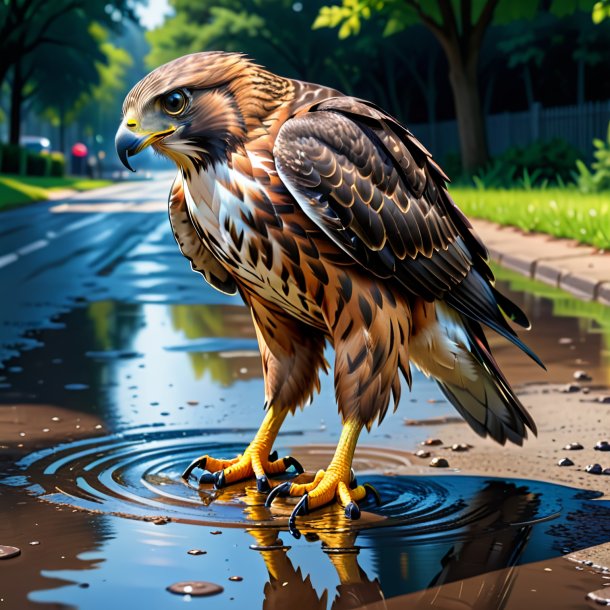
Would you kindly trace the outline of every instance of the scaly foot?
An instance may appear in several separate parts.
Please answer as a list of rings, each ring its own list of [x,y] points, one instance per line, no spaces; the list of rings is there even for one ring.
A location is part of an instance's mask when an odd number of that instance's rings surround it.
[[[265,417],[260,428],[252,441],[243,454],[228,460],[219,460],[206,455],[196,459],[187,468],[181,476],[186,482],[197,467],[205,471],[199,479],[199,483],[213,483],[216,488],[221,488],[233,483],[255,476],[258,491],[267,493],[271,489],[268,479],[268,475],[284,473],[289,467],[293,467],[297,473],[302,473],[303,469],[297,460],[289,456],[278,460],[277,452],[269,453],[272,447],[278,432],[287,413],[286,409],[277,408],[272,405],[267,409]]]
[[[299,474],[304,471],[300,463],[294,458],[290,456],[278,459],[277,451],[267,455],[268,448],[254,440],[243,454],[228,460],[216,459],[206,455],[196,459],[189,465],[182,475],[183,480],[187,481],[195,469],[205,470],[199,478],[199,483],[213,483],[218,490],[230,484],[255,476],[258,492],[269,492],[271,488],[268,479],[268,475],[281,474],[291,467]]]
[[[283,483],[273,489],[267,499],[265,506],[269,507],[276,496],[302,496],[292,512],[288,523],[289,531],[295,538],[299,538],[300,534],[296,525],[296,518],[337,499],[340,504],[345,507],[346,518],[357,519],[361,516],[357,503],[371,493],[375,496],[376,500],[380,503],[379,496],[372,486],[368,485],[360,486],[356,483],[351,466],[358,438],[364,424],[356,419],[351,419],[344,422],[342,432],[333,458],[327,470],[319,470],[312,482],[304,484]]]
[[[354,520],[360,518],[360,511],[357,502],[365,498],[369,494],[373,495],[378,505],[380,504],[380,499],[378,494],[371,484],[358,485],[354,476],[350,482],[350,470],[345,473],[333,468],[332,463],[328,470],[321,470],[316,473],[314,480],[309,483],[299,484],[288,481],[280,484],[273,489],[268,496],[265,504],[268,508],[276,497],[297,497],[302,496],[289,517],[288,525],[289,531],[295,538],[300,538],[300,533],[296,525],[296,518],[307,514],[313,510],[337,500],[345,509],[345,517]]]

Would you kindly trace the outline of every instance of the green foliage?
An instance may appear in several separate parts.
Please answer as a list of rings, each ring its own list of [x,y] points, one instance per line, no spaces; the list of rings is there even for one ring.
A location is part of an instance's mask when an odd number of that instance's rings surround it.
[[[22,175],[26,175],[27,165],[27,151],[23,148],[17,145],[9,144],[4,144],[2,147],[2,162],[1,173],[10,173]]]
[[[351,35],[355,35],[359,33],[361,28],[361,21],[364,19],[368,20],[371,16],[371,8],[378,10],[383,9],[383,2],[370,2],[366,0],[343,0],[343,4],[338,6],[326,6],[322,7],[312,27],[314,29],[326,27],[334,28],[339,27],[338,35],[340,39],[345,39]]]
[[[65,176],[65,162],[63,154],[54,152],[50,154],[41,154],[30,151],[20,146],[9,144],[0,144],[0,173],[5,174],[12,174],[24,176],[61,177]]]
[[[557,138],[549,141],[537,141],[525,147],[512,147],[508,149],[473,176],[472,180],[478,189],[483,190],[493,188],[507,188],[516,187],[528,190],[535,188],[545,188],[550,184],[555,184],[561,186],[573,181],[574,171],[579,155],[579,151],[564,140]]]
[[[63,154],[58,152],[54,152],[50,154],[51,167],[50,165],[50,176],[55,177],[64,177],[66,172],[66,165],[65,158]]]
[[[47,154],[41,154],[29,151],[27,153],[27,175],[32,176],[42,176],[46,177],[50,176],[51,166],[51,157]]]
[[[516,226],[526,231],[546,233],[558,237],[574,239],[580,242],[607,249],[610,242],[610,202],[607,196],[602,194],[584,194],[573,188],[552,188],[529,190],[522,190],[494,188],[483,190],[451,185],[450,192],[457,205],[469,216],[486,219],[503,225]]]
[[[577,160],[576,163],[578,171],[577,178],[577,184],[580,190],[584,193],[596,193],[601,191],[610,190],[610,124],[609,122],[607,135],[605,141],[597,138],[592,141],[595,148],[594,156],[596,160],[591,164],[591,171],[581,159]]]
[[[598,24],[610,17],[610,0],[602,0],[595,3],[593,7],[592,15],[592,19],[594,23]]]
[[[363,20],[370,19],[373,14],[382,13],[386,19],[385,35],[390,36],[418,23],[429,22],[442,26],[446,19],[437,2],[426,2],[419,0],[408,2],[401,0],[342,0],[341,4],[322,7],[314,24],[315,28],[327,27],[332,28],[339,28],[338,34],[341,39],[359,33]],[[494,11],[494,23],[502,24],[521,19],[532,19],[538,11],[540,0],[512,0],[498,3]],[[551,4],[551,10],[556,14],[567,14],[583,8],[591,8],[591,0],[554,0]],[[468,3],[470,14],[471,24],[477,23],[485,7],[490,4],[490,0],[473,0]],[[464,0],[453,1],[453,13],[459,17]],[[464,24],[458,22],[458,26],[463,32]]]

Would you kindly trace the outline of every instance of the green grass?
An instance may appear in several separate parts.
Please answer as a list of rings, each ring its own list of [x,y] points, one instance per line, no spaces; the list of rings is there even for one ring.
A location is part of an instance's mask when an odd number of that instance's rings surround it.
[[[14,207],[33,202],[48,199],[50,192],[69,189],[69,190],[84,191],[103,187],[112,183],[107,180],[91,180],[78,177],[66,177],[62,178],[54,177],[37,177],[2,174],[0,178],[0,210]]]
[[[454,185],[450,190],[452,196],[458,206],[469,216],[493,221],[503,225],[515,226],[529,232],[540,232],[563,238],[569,238],[604,249],[610,249],[610,193],[584,194],[568,188],[550,188],[537,190],[497,189],[482,190]]]

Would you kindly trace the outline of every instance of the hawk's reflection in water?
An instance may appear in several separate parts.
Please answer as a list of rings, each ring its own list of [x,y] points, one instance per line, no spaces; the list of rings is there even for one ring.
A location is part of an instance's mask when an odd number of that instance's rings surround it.
[[[421,523],[426,532],[425,537],[408,525],[358,530],[344,527],[341,509],[332,509],[324,515],[325,525],[316,520],[314,528],[308,529],[305,521],[302,530],[306,540],[313,544],[320,544],[320,562],[325,561],[336,571],[339,583],[334,594],[327,589],[317,590],[308,571],[291,558],[290,548],[281,541],[282,527],[255,527],[247,531],[254,539],[251,548],[260,554],[268,573],[268,580],[264,587],[263,610],[309,609],[314,610],[343,610],[361,608],[376,610],[387,608],[470,608],[480,610],[504,608],[509,599],[515,576],[514,568],[528,543],[531,531],[531,522],[539,516],[540,497],[528,491],[526,487],[500,481],[488,481],[470,501],[467,510],[463,511],[450,529],[430,529],[431,524]],[[269,522],[269,510],[262,505],[261,495],[249,487],[239,499],[247,503],[246,513],[248,520],[256,523]],[[367,574],[358,563],[360,549],[355,542],[359,538],[364,547],[372,547],[376,565],[383,564],[381,581],[373,574]],[[216,501],[235,501],[236,495],[217,496]],[[395,596],[408,594],[408,600],[400,600]],[[443,554],[437,551],[442,548],[450,549]],[[291,511],[289,504],[285,509],[286,515]],[[392,563],[395,570],[387,569]]]

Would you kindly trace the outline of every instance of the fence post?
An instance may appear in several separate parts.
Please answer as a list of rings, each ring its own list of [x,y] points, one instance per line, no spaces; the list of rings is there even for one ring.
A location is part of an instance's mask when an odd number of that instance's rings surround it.
[[[540,114],[541,104],[538,102],[534,102],[531,106],[530,111],[531,131],[532,137],[532,141],[536,141],[540,139]]]

